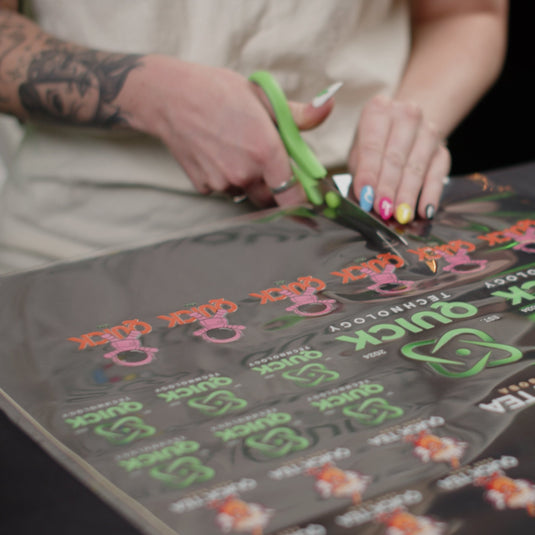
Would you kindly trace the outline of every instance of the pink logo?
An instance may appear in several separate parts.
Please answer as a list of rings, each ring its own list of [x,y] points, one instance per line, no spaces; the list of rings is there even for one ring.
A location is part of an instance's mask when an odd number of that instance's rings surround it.
[[[520,250],[527,253],[535,253],[535,228],[531,227],[523,234],[517,234],[511,231],[504,232],[504,234],[517,242],[517,244],[512,248],[515,250]]]
[[[392,264],[387,264],[382,272],[378,273],[367,267],[361,268],[361,272],[369,276],[375,284],[368,286],[368,289],[376,292],[382,294],[390,295],[404,292],[409,290],[414,286],[414,281],[400,280],[395,273],[395,266]]]
[[[313,287],[309,286],[300,294],[296,294],[288,290],[281,290],[280,293],[292,300],[293,304],[285,309],[287,310],[301,316],[308,317],[321,316],[329,313],[336,307],[336,300],[332,299],[319,300]]]
[[[124,338],[120,338],[110,333],[105,332],[101,334],[102,338],[108,340],[113,349],[113,350],[104,354],[104,358],[110,359],[115,363],[122,366],[140,366],[148,364],[155,358],[155,354],[159,350],[156,348],[142,346],[139,338],[141,335],[141,331],[133,330]],[[121,354],[128,353],[126,352],[143,353],[146,357],[142,360],[138,360],[132,361],[121,358]]]
[[[242,325],[230,325],[226,317],[227,311],[221,308],[219,308],[212,317],[207,317],[196,311],[190,311],[191,316],[197,319],[201,325],[201,329],[196,330],[193,334],[196,336],[201,336],[205,341],[213,343],[227,343],[235,341],[241,338],[243,331],[246,327]],[[230,334],[230,336],[220,338],[215,336],[218,331],[222,334]]]
[[[437,254],[443,257],[448,264],[444,269],[444,271],[449,271],[453,273],[461,273],[476,272],[485,269],[488,260],[474,260],[470,258],[466,249],[461,248],[453,255],[449,254],[437,249]]]

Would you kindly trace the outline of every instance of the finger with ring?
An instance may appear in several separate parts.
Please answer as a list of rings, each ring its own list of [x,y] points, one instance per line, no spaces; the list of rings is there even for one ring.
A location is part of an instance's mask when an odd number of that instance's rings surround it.
[[[240,204],[248,200],[248,198],[247,194],[243,193],[244,194],[234,195],[232,198],[232,202],[236,204]]]
[[[296,184],[297,180],[295,176],[292,176],[290,179],[273,188],[270,188],[271,192],[276,195],[284,192],[291,188]]]

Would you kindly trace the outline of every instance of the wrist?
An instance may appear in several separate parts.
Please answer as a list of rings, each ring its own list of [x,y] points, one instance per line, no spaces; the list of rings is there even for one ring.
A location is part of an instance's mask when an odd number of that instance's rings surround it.
[[[140,67],[130,73],[122,91],[118,103],[126,120],[127,126],[131,129],[163,139],[168,128],[169,112],[167,108],[169,101],[169,91],[173,93],[173,104],[178,108],[181,90],[187,76],[187,64],[178,59],[162,55],[150,54],[140,57]]]

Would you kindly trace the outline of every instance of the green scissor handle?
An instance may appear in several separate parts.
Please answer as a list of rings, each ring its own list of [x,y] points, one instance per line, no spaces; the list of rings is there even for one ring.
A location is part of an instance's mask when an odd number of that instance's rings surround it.
[[[281,138],[289,155],[295,164],[291,166],[295,176],[302,185],[309,201],[318,207],[324,203],[323,195],[318,187],[318,181],[327,175],[327,171],[317,158],[301,136],[298,128],[293,119],[285,94],[276,80],[269,72],[260,70],[253,73],[248,79],[258,85],[265,93],[272,106]]]

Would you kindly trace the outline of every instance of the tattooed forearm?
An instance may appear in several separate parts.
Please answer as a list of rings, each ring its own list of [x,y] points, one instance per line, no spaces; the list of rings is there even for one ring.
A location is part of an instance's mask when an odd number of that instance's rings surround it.
[[[108,127],[128,124],[116,100],[130,73],[141,66],[142,57],[137,55],[109,53],[89,49],[61,41],[45,33],[29,20],[17,14],[0,9],[0,110],[15,114],[24,119],[33,118],[76,125]]]
[[[27,37],[23,29],[23,24],[14,19],[14,16],[10,13],[3,12],[0,21],[0,88],[3,89],[2,85],[8,80],[15,80],[20,74],[15,68],[7,69],[4,68],[4,59],[8,56],[25,42]]]
[[[129,73],[140,65],[140,57],[135,55],[109,54],[93,51],[69,51],[53,48],[42,52],[30,63],[27,73],[27,80],[19,86],[19,95],[22,105],[31,116],[74,124],[93,126],[111,126],[126,122],[119,107],[114,105],[114,101],[122,88]]]

